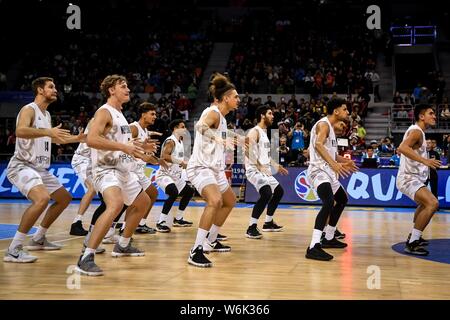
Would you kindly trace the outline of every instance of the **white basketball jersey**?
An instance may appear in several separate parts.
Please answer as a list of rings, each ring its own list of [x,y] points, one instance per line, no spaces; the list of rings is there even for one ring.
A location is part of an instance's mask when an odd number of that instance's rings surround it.
[[[268,138],[266,130],[262,129],[261,127],[257,125],[249,131],[249,133],[253,132],[255,129],[258,133],[259,137],[258,143],[250,146],[252,151],[251,155],[253,155],[256,159],[249,159],[245,156],[246,165],[247,169],[256,169],[256,160],[270,172],[270,141]]]
[[[162,149],[163,149],[165,144],[169,141],[173,141],[174,143],[174,148],[172,149],[171,158],[179,161],[183,161],[184,159],[184,148],[183,143],[178,140],[174,135],[172,135],[165,140],[161,148]],[[168,175],[178,179],[181,179],[182,173],[183,168],[178,164],[172,163],[168,163],[169,167],[170,168],[166,169],[165,168],[161,166],[158,172],[158,174],[164,175]]]
[[[192,155],[187,166],[192,167],[200,167],[209,168],[218,171],[224,170],[225,166],[225,147],[222,145],[217,143],[210,138],[205,136],[199,132],[195,130],[195,137]],[[220,119],[218,129],[210,129],[218,136],[225,140],[227,136],[227,125],[226,120],[216,105],[212,105],[204,110],[202,113],[199,121],[203,121],[209,112],[218,112]]]
[[[424,182],[428,179],[429,175],[429,168],[423,164],[408,158],[405,155],[401,154],[400,161],[400,165],[398,175],[402,175],[406,177],[413,177],[417,178],[421,181]],[[412,130],[419,130],[422,134],[422,144],[418,150],[413,150],[420,156],[428,159],[428,153],[426,147],[427,147],[425,134],[421,128],[417,125],[411,125],[404,134],[403,140],[404,142]]]
[[[121,151],[109,151],[96,149],[92,148],[91,155],[93,170],[104,169],[116,169],[125,173],[129,173],[135,166],[135,160],[131,156],[126,154]],[[112,118],[112,126],[109,132],[105,136],[106,139],[126,144],[132,139],[131,131],[128,123],[121,111],[119,111],[113,107],[106,104],[98,109],[103,109],[108,110]]]
[[[91,148],[87,146],[88,145],[84,142],[80,142],[77,148],[74,153],[76,154],[90,159],[91,155]],[[89,133],[88,132],[88,125],[83,132],[85,134]]]
[[[21,161],[34,168],[40,168],[45,169],[50,166],[51,158],[51,137],[46,136],[32,139],[26,139],[17,137],[16,140],[15,152],[12,160],[16,160]],[[49,112],[45,110],[45,114],[41,111],[37,104],[33,102],[23,107],[20,111],[16,121],[16,127],[18,122],[20,114],[24,108],[32,108],[34,111],[34,120],[32,126],[33,128],[44,129],[51,129],[51,117]]]
[[[317,168],[323,170],[328,170],[330,173],[333,172],[329,165],[319,154],[314,147],[317,137],[316,129],[319,123],[326,123],[329,127],[329,134],[325,142],[324,146],[327,152],[333,160],[336,160],[337,148],[337,140],[335,134],[334,129],[330,122],[329,123],[328,117],[324,117],[316,122],[316,123],[311,130],[310,145],[309,149],[310,155],[310,167]]]
[[[130,126],[135,126],[138,130],[138,134],[137,138],[141,141],[144,142],[148,137],[148,131],[146,128],[142,128],[138,121],[136,121],[132,123],[131,122]],[[135,167],[134,171],[138,172],[142,172],[146,166],[146,162],[141,159],[136,158],[135,161]]]

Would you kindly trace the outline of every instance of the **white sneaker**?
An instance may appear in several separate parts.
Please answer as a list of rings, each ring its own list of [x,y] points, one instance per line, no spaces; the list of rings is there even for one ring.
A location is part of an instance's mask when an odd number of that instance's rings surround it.
[[[23,249],[23,245],[18,245],[12,250],[8,249],[5,253],[5,255],[3,259],[4,262],[25,263],[31,263],[37,260],[37,257],[30,255]]]
[[[118,241],[120,237],[121,236],[117,235],[113,234],[113,235],[109,237],[105,237],[102,241],[103,244],[116,244]]]

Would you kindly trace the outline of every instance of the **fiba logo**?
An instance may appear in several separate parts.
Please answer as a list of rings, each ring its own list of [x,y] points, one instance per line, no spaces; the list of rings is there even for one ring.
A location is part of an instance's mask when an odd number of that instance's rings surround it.
[[[147,167],[148,166],[144,167],[144,172],[145,176],[146,176],[151,179],[152,182],[155,182],[156,178],[156,176],[157,170],[153,169],[155,168]]]
[[[310,186],[308,181],[306,177],[306,170],[304,170],[296,177],[295,182],[295,190],[298,196],[303,200],[311,202],[318,201],[319,199],[316,193]]]

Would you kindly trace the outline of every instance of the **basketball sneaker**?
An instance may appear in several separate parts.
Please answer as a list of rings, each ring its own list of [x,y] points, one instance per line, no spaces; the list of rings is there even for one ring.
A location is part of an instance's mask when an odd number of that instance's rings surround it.
[[[171,232],[171,230],[169,226],[167,226],[165,221],[160,222],[162,223],[157,223],[156,226],[156,230],[159,232],[163,233],[167,233]]]
[[[429,254],[429,251],[428,251],[421,246],[419,240],[416,240],[410,243],[407,240],[404,250],[404,252],[414,255],[418,255],[425,256]]]
[[[46,250],[47,251],[59,250],[63,247],[62,246],[52,243],[47,240],[45,234],[42,238],[37,241],[36,241],[32,238],[31,238],[29,243],[26,248],[30,251]]]
[[[348,246],[347,244],[336,239],[336,237],[334,237],[330,240],[328,240],[324,237],[321,242],[321,247],[324,248],[344,248]]]
[[[246,237],[252,239],[261,239],[263,236],[259,231],[257,227],[257,224],[251,224],[253,225],[249,226],[246,232]]]
[[[262,231],[267,232],[278,232],[282,231],[283,227],[284,226],[279,226],[273,221],[269,222],[265,222],[263,226]]]
[[[178,220],[175,218],[174,217],[173,226],[176,227],[190,227],[194,224],[192,222],[188,221],[187,221],[182,218]]]
[[[188,263],[195,266],[205,268],[212,267],[212,262],[206,258],[203,251],[203,247],[200,245],[195,248],[196,249],[191,249],[189,254]]]
[[[140,225],[136,228],[135,233],[144,234],[156,234],[157,230],[146,225]]]
[[[228,239],[229,238],[225,235],[218,234],[216,239],[220,241],[227,241]]]
[[[346,237],[346,234],[341,232],[337,229],[335,231],[335,238],[338,239],[342,240],[343,239]]]
[[[418,243],[422,246],[427,246],[429,245],[429,241],[424,239],[425,238],[421,238],[423,237],[421,236],[418,241],[420,242]],[[409,233],[407,240],[408,244],[411,237],[411,233]]]
[[[83,259],[83,255],[80,256],[79,260],[75,269],[75,271],[81,274],[87,275],[90,276],[99,276],[103,275],[103,270],[96,265],[94,259],[95,255],[92,252]]]
[[[140,256],[144,256],[145,252],[135,247],[131,246],[131,242],[126,247],[122,247],[117,243],[116,243],[112,252],[111,253],[112,256],[115,257],[131,256],[135,257]]]
[[[23,245],[19,244],[15,248],[11,250],[8,248],[5,253],[3,260],[4,262],[25,263],[31,263],[37,260],[38,258],[34,256],[30,255],[23,249]]]
[[[86,236],[88,232],[83,228],[82,221],[80,220],[71,225],[71,228],[69,233],[70,235],[79,236]]]
[[[230,252],[232,247],[221,244],[218,240],[217,240],[211,243],[206,239],[203,246],[203,251],[204,253],[217,252]]]
[[[309,259],[324,261],[328,261],[333,259],[333,256],[329,254],[323,250],[320,243],[316,243],[314,247],[310,249],[308,246],[305,257]]]

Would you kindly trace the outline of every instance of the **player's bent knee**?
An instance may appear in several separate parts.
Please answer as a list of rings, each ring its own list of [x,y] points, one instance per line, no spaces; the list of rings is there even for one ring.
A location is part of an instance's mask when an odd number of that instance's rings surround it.
[[[207,201],[208,206],[212,207],[216,209],[220,209],[223,205],[223,201],[220,197],[220,199],[214,198],[216,199],[211,199]]]

